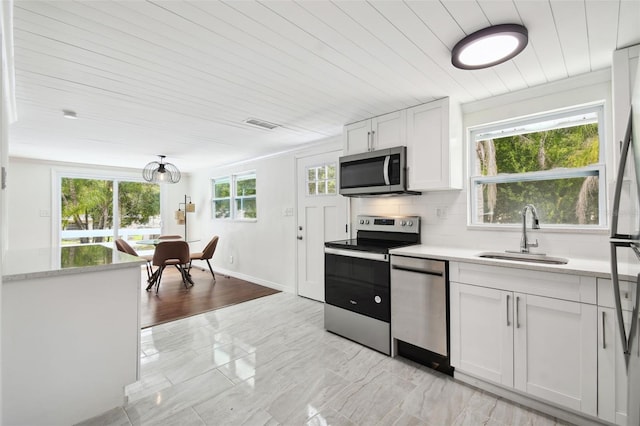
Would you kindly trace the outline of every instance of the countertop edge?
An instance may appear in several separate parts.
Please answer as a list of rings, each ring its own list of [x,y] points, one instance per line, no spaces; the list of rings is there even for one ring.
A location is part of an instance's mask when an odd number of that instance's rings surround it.
[[[611,279],[610,265],[608,261],[595,260],[589,259],[575,259],[569,258],[569,263],[562,265],[533,263],[507,260],[484,258],[478,257],[477,254],[487,250],[460,248],[454,248],[420,245],[415,245],[390,250],[390,255],[400,255],[442,260],[470,263],[519,269],[587,276],[598,278]],[[636,280],[635,276],[620,274],[622,279],[631,279]]]
[[[129,268],[142,266],[145,262],[144,260],[129,261],[122,263],[118,263],[106,265],[100,265],[80,267],[62,269],[58,270],[32,272],[30,273],[22,273],[10,275],[2,275],[2,281],[4,283],[22,281],[39,278],[46,278],[58,276],[73,275],[85,273],[99,272],[103,271]]]
[[[31,279],[46,278],[61,276],[98,272],[122,269],[134,267],[139,267],[145,264],[145,260],[141,258],[124,253],[118,252],[118,260],[112,263],[63,268],[56,268],[26,272],[21,272],[10,274],[2,274],[2,284],[6,283],[23,281]]]

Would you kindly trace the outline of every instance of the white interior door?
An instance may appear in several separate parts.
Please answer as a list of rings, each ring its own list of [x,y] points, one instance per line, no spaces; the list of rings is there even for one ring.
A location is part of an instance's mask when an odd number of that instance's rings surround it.
[[[298,295],[324,302],[324,242],[348,238],[348,199],[338,194],[338,159],[342,151],[335,151],[322,154],[299,158],[297,162],[298,211],[297,224],[297,236],[298,240],[297,249],[297,283]]]

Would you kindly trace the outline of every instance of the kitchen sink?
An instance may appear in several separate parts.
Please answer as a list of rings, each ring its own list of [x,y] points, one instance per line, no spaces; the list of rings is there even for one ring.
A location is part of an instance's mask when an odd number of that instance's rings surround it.
[[[558,265],[567,264],[569,260],[565,258],[547,256],[546,254],[521,253],[501,252],[484,252],[477,254],[478,257],[485,258],[504,260],[527,262],[535,263],[554,264]]]

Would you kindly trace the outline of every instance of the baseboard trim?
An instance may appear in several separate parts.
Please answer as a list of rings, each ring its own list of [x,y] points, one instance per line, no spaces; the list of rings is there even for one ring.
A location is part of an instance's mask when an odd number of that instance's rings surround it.
[[[552,417],[578,425],[600,426],[605,425],[615,426],[615,425],[600,419],[581,413],[555,406],[534,398],[486,381],[456,370],[454,372],[454,379],[458,380],[479,389],[504,398],[521,405],[535,410]]]
[[[214,272],[219,274],[228,276],[240,279],[247,281],[277,290],[288,293],[294,293],[293,289],[274,282],[273,282],[256,277],[234,271],[221,268],[213,268]]]

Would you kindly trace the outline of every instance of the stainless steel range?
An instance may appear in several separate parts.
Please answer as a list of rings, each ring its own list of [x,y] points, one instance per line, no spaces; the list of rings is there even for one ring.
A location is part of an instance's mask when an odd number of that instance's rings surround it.
[[[391,338],[390,333],[390,249],[420,243],[420,218],[415,216],[397,217],[387,217],[362,215],[357,217],[357,238],[330,242],[325,242],[325,302],[324,323],[327,330],[389,355]]]

